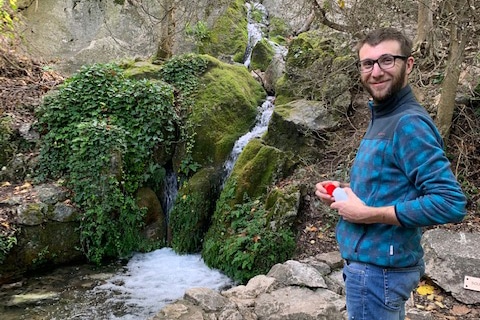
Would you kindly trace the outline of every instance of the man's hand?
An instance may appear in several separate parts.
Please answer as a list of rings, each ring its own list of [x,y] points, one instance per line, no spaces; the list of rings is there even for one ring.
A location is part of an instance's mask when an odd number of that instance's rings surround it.
[[[379,223],[396,225],[400,225],[400,224],[396,217],[394,206],[380,207],[370,207],[365,205],[364,203],[349,187],[344,188],[348,198],[346,201],[331,202],[330,206],[331,208],[337,210],[339,215],[346,221],[348,222],[360,224],[368,224]]]

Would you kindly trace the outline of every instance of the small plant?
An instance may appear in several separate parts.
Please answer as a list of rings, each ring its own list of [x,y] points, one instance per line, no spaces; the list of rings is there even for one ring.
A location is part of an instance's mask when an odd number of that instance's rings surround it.
[[[195,43],[195,44],[199,45],[200,44],[204,41],[210,38],[210,32],[206,23],[202,21],[198,21],[193,27],[188,24],[187,25],[185,29],[186,29],[186,35],[191,38],[192,38]]]
[[[15,236],[11,235],[2,235],[4,234],[0,235],[0,264],[3,263],[7,255],[12,248],[13,246],[17,244],[17,239]]]

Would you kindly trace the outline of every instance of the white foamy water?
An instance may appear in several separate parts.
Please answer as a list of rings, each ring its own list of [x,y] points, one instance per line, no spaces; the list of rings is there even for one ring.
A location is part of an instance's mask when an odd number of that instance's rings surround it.
[[[273,102],[275,97],[269,96],[258,109],[256,123],[252,130],[248,132],[242,136],[236,141],[227,161],[224,164],[224,168],[225,174],[224,181],[228,178],[240,154],[251,139],[258,138],[260,137],[267,131],[269,122],[272,115],[274,106]]]
[[[148,253],[136,254],[127,264],[125,272],[119,273],[106,281],[106,283],[91,290],[95,294],[106,294],[107,298],[105,304],[120,307],[121,311],[110,315],[109,319],[146,319],[152,316],[169,303],[182,297],[187,289],[197,287],[211,288],[216,291],[234,284],[230,279],[217,270],[211,269],[205,265],[200,254],[179,255],[169,248],[165,248]]]

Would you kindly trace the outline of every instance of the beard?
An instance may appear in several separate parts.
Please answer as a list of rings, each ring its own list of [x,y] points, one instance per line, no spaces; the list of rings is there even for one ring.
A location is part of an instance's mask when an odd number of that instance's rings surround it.
[[[386,101],[403,88],[406,74],[406,65],[404,64],[397,75],[393,77],[391,85],[385,92],[379,92],[373,89],[368,83],[361,79],[362,84],[372,97],[376,103],[381,103]]]

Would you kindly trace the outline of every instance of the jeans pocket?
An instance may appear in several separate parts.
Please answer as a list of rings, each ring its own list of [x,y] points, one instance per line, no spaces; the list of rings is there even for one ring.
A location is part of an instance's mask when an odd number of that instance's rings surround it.
[[[403,307],[405,303],[409,298],[411,293],[419,283],[421,275],[420,267],[413,268],[399,269],[388,270],[385,274],[385,305],[393,310],[398,310]]]

